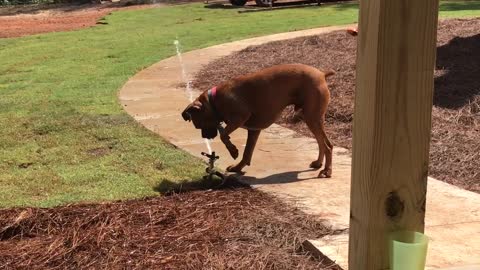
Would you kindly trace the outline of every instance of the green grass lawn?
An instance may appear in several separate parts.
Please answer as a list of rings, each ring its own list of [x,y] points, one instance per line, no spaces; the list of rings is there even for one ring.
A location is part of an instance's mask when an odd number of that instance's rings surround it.
[[[205,168],[201,161],[177,149],[139,125],[123,111],[117,100],[117,90],[136,72],[160,60],[175,54],[173,41],[177,35],[186,51],[253,36],[331,25],[354,23],[357,17],[357,6],[352,4],[240,14],[234,10],[224,9],[207,9],[198,4],[163,8],[117,12],[103,19],[108,24],[82,30],[62,33],[52,33],[12,39],[0,39],[0,207],[25,206],[53,206],[71,202],[113,200],[156,195],[155,188],[165,181],[188,181],[199,179]],[[451,17],[480,16],[480,1],[446,2],[442,4],[441,15]]]

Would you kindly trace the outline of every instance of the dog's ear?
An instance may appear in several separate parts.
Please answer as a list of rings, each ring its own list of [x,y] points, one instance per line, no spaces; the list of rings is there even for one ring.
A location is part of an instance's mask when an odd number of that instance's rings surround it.
[[[192,114],[193,114],[200,111],[202,106],[202,103],[198,101],[196,101],[187,106],[187,108],[182,112],[182,116],[185,121],[192,121]]]

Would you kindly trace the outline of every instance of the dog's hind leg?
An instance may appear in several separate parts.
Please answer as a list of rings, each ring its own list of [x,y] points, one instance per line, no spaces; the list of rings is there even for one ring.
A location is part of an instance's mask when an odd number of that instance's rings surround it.
[[[233,166],[229,166],[226,171],[241,173],[243,168],[248,165],[250,165],[256,143],[260,134],[261,130],[248,130],[248,135],[247,140],[246,147],[244,151],[242,159],[237,165]]]
[[[333,149],[333,145],[328,138],[325,132],[322,123],[322,126],[321,131],[324,138],[324,142],[327,149],[327,150],[325,154],[325,160],[326,160],[324,169],[320,171],[318,177],[323,177],[330,178],[332,174],[332,163]]]
[[[313,161],[310,165],[311,168],[321,168],[324,157],[325,157],[325,169],[321,170],[318,177],[327,177],[327,178],[331,177],[332,171],[332,154],[333,146],[327,137],[324,131],[324,117],[315,118],[310,115],[307,117],[305,119],[306,124],[314,135],[317,141],[319,149],[319,154],[317,160]]]

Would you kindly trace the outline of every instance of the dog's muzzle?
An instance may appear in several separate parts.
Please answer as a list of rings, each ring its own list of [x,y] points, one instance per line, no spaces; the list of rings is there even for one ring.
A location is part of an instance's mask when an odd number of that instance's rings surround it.
[[[190,113],[186,110],[185,109],[182,113],[182,116],[185,121],[192,121],[192,117]]]

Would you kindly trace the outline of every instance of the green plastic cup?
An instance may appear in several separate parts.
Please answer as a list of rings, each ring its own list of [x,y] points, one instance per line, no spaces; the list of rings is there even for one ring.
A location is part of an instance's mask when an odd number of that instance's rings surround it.
[[[397,231],[390,234],[390,270],[424,270],[428,245],[428,237],[422,233],[410,231]]]

